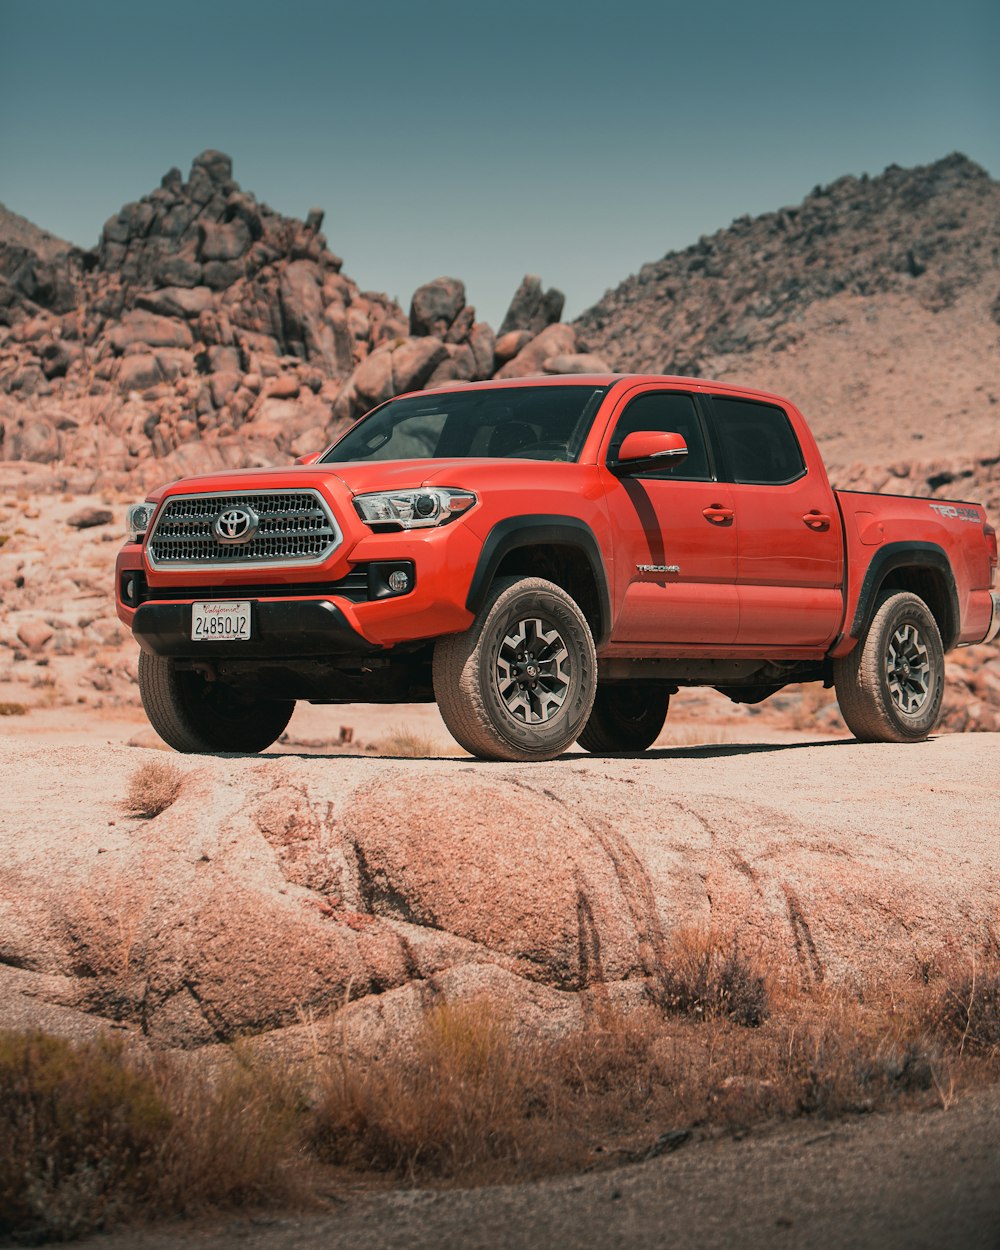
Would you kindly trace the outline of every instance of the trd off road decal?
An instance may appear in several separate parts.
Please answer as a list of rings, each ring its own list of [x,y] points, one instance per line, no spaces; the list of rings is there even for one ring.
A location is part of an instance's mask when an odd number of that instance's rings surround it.
[[[930,508],[944,518],[977,523],[981,521],[979,510],[973,507],[931,503]]]

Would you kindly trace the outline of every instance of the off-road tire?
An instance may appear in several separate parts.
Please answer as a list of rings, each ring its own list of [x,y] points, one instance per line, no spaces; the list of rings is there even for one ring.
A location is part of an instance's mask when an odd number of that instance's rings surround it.
[[[257,753],[271,745],[286,728],[295,706],[294,701],[263,700],[244,696],[237,689],[220,682],[209,682],[200,673],[178,669],[170,658],[140,652],[138,668],[139,687],[143,705],[152,726],[163,740],[177,751],[187,753]]]
[[[869,742],[914,742],[926,739],[939,722],[944,688],[944,652],[938,625],[924,601],[912,593],[888,591],[881,596],[866,635],[846,657],[834,661],[834,681],[838,702],[845,722],[858,740]]]
[[[666,720],[670,696],[668,692],[652,683],[643,681],[627,681],[614,683],[599,682],[591,715],[578,739],[578,744],[590,753],[644,752],[658,737]]]
[[[590,628],[580,608],[562,588],[542,578],[497,578],[472,626],[466,632],[438,639],[433,658],[433,691],[445,723],[457,742],[476,757],[489,760],[528,761],[553,759],[574,743],[589,718],[597,683],[596,653]],[[538,669],[537,680],[527,670],[531,665]],[[533,657],[522,666],[517,656]],[[535,714],[542,718],[532,722],[527,718]]]

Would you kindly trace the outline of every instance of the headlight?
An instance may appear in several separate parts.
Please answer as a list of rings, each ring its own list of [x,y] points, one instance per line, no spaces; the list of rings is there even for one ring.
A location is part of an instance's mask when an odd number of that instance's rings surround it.
[[[126,526],[130,542],[138,542],[143,538],[155,511],[155,505],[147,503],[140,503],[129,506],[126,516]]]
[[[357,495],[354,499],[355,506],[362,520],[372,527],[396,527],[407,529],[438,526],[465,512],[478,501],[474,493],[458,489],[425,487],[412,490],[379,492]]]

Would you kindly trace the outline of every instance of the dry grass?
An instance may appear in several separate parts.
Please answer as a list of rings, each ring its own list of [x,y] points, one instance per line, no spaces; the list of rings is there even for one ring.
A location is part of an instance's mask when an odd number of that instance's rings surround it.
[[[678,933],[674,940],[672,960],[661,976],[654,995],[666,1011],[698,1018],[723,1017],[745,1027],[759,1027],[770,1015],[769,994],[764,973],[741,949],[738,941],[693,931]]]
[[[387,735],[369,746],[369,750],[378,755],[404,758],[432,758],[441,754],[441,748],[432,738],[414,732],[402,726],[392,728]]]
[[[19,702],[8,701],[0,702],[0,716],[18,716],[25,715],[29,710],[27,705]]]
[[[702,933],[679,941],[671,973],[642,1006],[625,1010],[599,994],[587,998],[580,1028],[559,1039],[526,1037],[498,1002],[487,999],[429,1007],[411,1044],[376,1062],[347,1046],[347,1007],[330,1020],[329,1046],[317,1044],[312,1059],[294,1070],[237,1046],[223,1070],[207,1075],[191,1060],[138,1061],[108,1042],[76,1046],[37,1035],[0,1034],[0,1235],[68,1237],[124,1219],[240,1204],[299,1204],[314,1201],[328,1165],[422,1183],[493,1182],[651,1157],[681,1144],[692,1134],[742,1130],[775,1118],[840,1116],[903,1105],[950,1107],[968,1088],[1000,1080],[1000,954],[921,965],[912,977],[848,988],[798,987],[790,976],[764,977],[736,943]]]
[[[155,760],[142,763],[130,777],[124,801],[125,808],[132,814],[150,819],[160,814],[175,802],[183,788],[184,775],[175,765]]]
[[[441,1004],[429,1010],[409,1057],[380,1067],[358,1063],[341,1043],[321,1077],[319,1096],[313,1112],[311,1136],[320,1157],[327,1161],[392,1172],[412,1177],[425,1173],[450,1177],[476,1172],[490,1162],[513,1162],[520,1153],[533,1076],[527,1054],[514,1046],[512,1030],[492,1003],[478,1001],[454,1005]]]
[[[106,1040],[75,1045],[44,1034],[0,1033],[0,1236],[25,1241],[65,1240],[110,1227],[134,1216],[176,1216],[214,1207],[269,1202],[290,1204],[310,1200],[303,1179],[299,1104],[288,1082],[234,1052],[234,1061],[213,1083],[196,1074],[190,1065],[171,1060],[143,1061],[127,1055],[120,1044]]]

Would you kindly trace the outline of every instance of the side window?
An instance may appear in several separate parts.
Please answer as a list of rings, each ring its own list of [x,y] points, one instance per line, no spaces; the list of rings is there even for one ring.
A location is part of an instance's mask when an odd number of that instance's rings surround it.
[[[670,391],[657,391],[642,395],[631,401],[619,419],[609,445],[607,456],[609,462],[615,461],[622,443],[628,434],[638,431],[677,433],[683,436],[688,446],[688,455],[680,463],[641,474],[643,478],[670,478],[686,480],[712,480],[712,475],[703,429],[691,396]]]
[[[719,437],[726,454],[735,482],[749,484],[782,484],[792,482],[805,473],[805,464],[795,433],[787,416],[780,408],[767,404],[713,395],[711,402]]]

